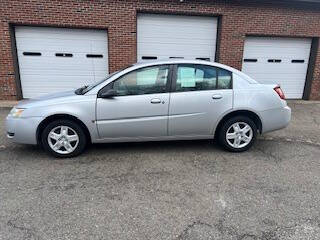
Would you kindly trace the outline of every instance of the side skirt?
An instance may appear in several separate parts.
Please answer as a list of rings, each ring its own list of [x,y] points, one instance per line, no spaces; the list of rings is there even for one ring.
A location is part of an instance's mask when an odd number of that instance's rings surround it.
[[[92,142],[95,143],[104,143],[123,142],[138,142],[157,141],[162,141],[181,140],[192,140],[209,139],[213,139],[213,136],[211,135],[192,135],[190,136],[173,136],[153,137],[127,137],[111,138],[97,139]]]

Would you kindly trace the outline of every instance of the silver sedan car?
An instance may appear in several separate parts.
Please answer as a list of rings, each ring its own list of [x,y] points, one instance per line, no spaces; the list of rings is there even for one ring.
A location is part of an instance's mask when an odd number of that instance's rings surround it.
[[[48,152],[57,157],[73,157],[83,152],[87,144],[92,143],[174,140],[217,139],[222,146],[229,151],[240,152],[249,149],[253,144],[257,135],[286,127],[289,123],[291,116],[291,109],[287,106],[283,92],[279,86],[260,84],[240,71],[222,64],[204,61],[180,60],[169,61],[151,62],[133,65],[121,71],[114,73],[97,83],[74,90],[44,96],[34,99],[24,100],[12,109],[6,120],[6,127],[7,135],[13,142],[25,144],[39,144]]]

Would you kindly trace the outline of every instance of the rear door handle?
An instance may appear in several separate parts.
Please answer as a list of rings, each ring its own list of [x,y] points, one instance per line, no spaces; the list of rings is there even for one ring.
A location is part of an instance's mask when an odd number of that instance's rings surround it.
[[[220,94],[214,94],[212,97],[212,99],[221,99],[222,97],[222,95]]]
[[[161,103],[161,99],[157,98],[153,98],[155,99],[151,99],[151,103],[154,104],[160,104]]]

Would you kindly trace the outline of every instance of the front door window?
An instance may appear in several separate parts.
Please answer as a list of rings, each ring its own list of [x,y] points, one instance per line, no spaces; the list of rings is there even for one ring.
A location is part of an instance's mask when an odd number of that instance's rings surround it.
[[[167,83],[168,79],[169,71],[169,66],[165,65],[157,66],[148,67],[136,70],[124,75],[117,80],[113,82],[113,89],[117,91],[117,95],[119,96],[136,95],[149,94],[162,93],[166,92]]]

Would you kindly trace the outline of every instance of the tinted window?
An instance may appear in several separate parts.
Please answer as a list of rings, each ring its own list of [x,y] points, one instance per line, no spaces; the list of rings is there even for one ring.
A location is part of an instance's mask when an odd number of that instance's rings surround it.
[[[209,66],[193,65],[178,65],[177,72],[176,91],[188,91],[209,90],[216,89],[217,75],[217,68]]]
[[[157,93],[162,93],[166,91],[166,86],[168,79],[169,70],[169,66],[165,65],[155,66],[136,70],[129,73],[121,77],[113,83],[113,89],[117,91],[117,96],[134,95],[148,94]]]
[[[223,69],[219,69],[218,74],[218,89],[230,89],[232,86],[232,73],[228,71]]]

